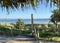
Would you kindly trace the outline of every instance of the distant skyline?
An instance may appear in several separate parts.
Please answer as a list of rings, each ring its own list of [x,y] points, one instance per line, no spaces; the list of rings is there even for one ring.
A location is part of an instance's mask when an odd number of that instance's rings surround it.
[[[2,8],[0,8],[0,19],[6,19],[4,18],[9,19],[15,19],[19,18],[24,19],[30,19],[31,18],[31,14],[33,14],[35,20],[36,19],[49,18],[50,18],[51,14],[52,14],[52,10],[53,10],[57,7],[50,8],[49,3],[47,7],[43,5],[46,5],[44,4],[39,4],[35,10],[34,11],[32,7],[28,8],[24,8],[24,10],[21,10],[21,8],[17,10],[11,10],[13,9],[8,10],[10,11],[9,15],[6,10],[6,9],[2,11]]]

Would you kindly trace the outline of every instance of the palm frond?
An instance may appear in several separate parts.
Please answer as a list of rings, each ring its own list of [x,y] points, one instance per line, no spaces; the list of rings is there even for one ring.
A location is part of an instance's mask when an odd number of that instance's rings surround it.
[[[31,7],[36,7],[40,1],[41,3],[45,2],[48,3],[46,4],[50,3],[51,8],[54,3],[54,5],[57,4],[55,5],[60,6],[60,0],[0,0],[0,6],[6,8],[6,9],[10,8],[15,9],[13,8],[18,8],[21,4],[22,9],[25,5],[28,5],[26,4],[33,6]]]

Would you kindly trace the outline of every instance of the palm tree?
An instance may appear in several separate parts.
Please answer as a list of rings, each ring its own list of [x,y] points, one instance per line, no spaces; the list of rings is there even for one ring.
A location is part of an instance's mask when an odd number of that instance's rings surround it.
[[[27,5],[31,5],[30,4],[33,6],[36,6],[38,2],[38,0],[0,0],[0,4],[2,8],[3,7],[7,9],[10,8],[14,9],[12,8],[18,8],[21,4],[21,7],[23,7]]]
[[[51,6],[56,4],[60,9],[60,0],[0,0],[0,5],[2,8],[6,8],[8,10],[10,8],[15,9],[13,8],[18,8],[20,5],[22,8],[27,5],[32,5],[30,6],[35,7],[37,5],[38,5],[39,2],[43,3],[41,2],[46,2],[48,5],[49,1]],[[54,4],[53,5],[53,3],[54,3]]]
[[[51,20],[50,21],[54,23],[56,26],[56,30],[58,27],[57,23],[60,22],[60,12],[57,8],[56,10],[54,10],[52,15],[51,16]]]
[[[7,10],[8,11],[9,8],[12,8],[13,9],[20,7],[22,8],[26,6],[30,6],[31,5],[33,8],[37,6],[39,2],[43,3],[42,2],[46,2],[46,4],[50,3],[50,6],[52,6],[52,5],[57,5],[58,8],[59,8],[60,11],[60,0],[0,0],[0,6],[1,6],[1,8],[6,8]],[[21,23],[17,22],[17,25]],[[20,25],[19,25],[20,26]],[[21,27],[20,28],[21,28]]]

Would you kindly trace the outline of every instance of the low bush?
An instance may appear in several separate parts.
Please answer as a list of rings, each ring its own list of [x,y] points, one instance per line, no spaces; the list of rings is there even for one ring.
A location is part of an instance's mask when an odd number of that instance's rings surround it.
[[[27,31],[22,31],[22,34],[29,34],[33,32],[30,30],[25,30]]]
[[[43,37],[45,38],[48,37],[46,38],[51,37],[60,37],[60,34],[58,33],[57,33],[46,31],[42,32],[41,31],[39,35],[41,36],[39,37]]]

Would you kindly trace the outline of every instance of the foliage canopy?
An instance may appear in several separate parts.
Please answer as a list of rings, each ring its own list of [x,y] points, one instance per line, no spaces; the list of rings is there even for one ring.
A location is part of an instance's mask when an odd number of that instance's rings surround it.
[[[57,4],[59,7],[60,5],[60,0],[0,0],[0,5],[2,8],[6,8],[6,9],[10,8],[15,9],[13,8],[18,8],[20,5],[23,9],[24,6],[28,6],[31,5],[32,7],[36,7],[36,4],[37,6],[39,2],[44,3],[42,2],[46,2],[48,5],[49,1],[51,6]],[[54,3],[54,4],[53,5],[53,3]]]
[[[51,16],[51,21],[54,23],[60,22],[60,12],[57,8],[56,10],[54,10],[52,15]]]

